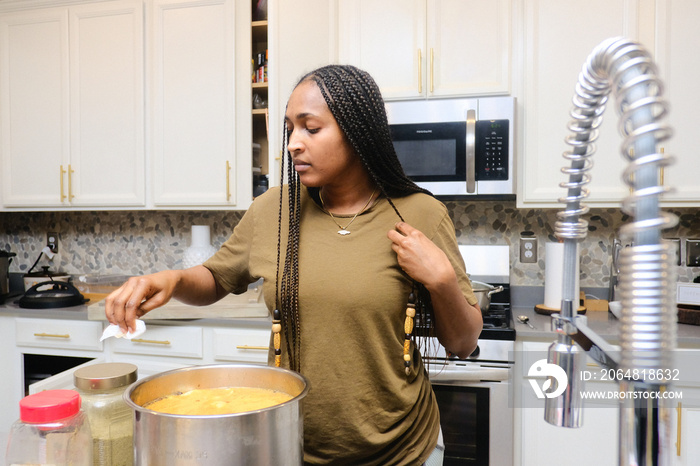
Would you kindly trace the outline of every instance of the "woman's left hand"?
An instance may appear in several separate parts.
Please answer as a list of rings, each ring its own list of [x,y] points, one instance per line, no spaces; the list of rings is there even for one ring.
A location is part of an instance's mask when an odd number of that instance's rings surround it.
[[[447,281],[454,280],[455,273],[452,265],[444,252],[419,230],[404,222],[400,222],[395,225],[395,229],[388,232],[387,236],[392,242],[392,248],[397,255],[399,265],[411,278],[423,284],[429,290]]]

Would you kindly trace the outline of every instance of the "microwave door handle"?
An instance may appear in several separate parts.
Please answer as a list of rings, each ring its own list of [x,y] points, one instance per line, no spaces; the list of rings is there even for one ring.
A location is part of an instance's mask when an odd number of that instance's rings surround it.
[[[476,111],[472,109],[467,111],[466,128],[466,173],[467,193],[475,193],[476,189],[475,170],[475,147],[476,143],[475,139],[476,123]]]

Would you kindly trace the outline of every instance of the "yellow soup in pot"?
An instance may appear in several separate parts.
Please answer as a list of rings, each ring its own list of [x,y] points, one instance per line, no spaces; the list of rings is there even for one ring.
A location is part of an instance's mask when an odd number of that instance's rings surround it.
[[[257,410],[277,405],[292,399],[289,394],[279,391],[269,389],[252,387],[228,387],[224,388],[196,389],[184,393],[170,395],[153,401],[143,406],[154,411],[170,414],[189,415],[214,415],[238,413]]]

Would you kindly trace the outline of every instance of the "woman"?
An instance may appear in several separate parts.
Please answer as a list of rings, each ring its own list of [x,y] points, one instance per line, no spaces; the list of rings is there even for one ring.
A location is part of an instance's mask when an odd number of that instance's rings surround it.
[[[419,351],[404,332],[405,315],[415,306],[419,314],[430,312],[436,335],[447,350],[464,358],[474,350],[482,325],[480,308],[469,284],[446,207],[405,177],[392,145],[384,106],[378,87],[368,74],[351,66],[330,66],[313,71],[302,79],[291,94],[285,116],[285,142],[289,161],[287,189],[273,188],[255,200],[220,251],[202,266],[133,278],[106,299],[107,320],[127,330],[134,330],[134,319],[174,298],[197,306],[212,303],[229,293],[242,293],[250,283],[264,277],[264,297],[269,308],[280,310],[282,332],[281,365],[301,372],[309,381],[310,391],[304,402],[305,463],[312,464],[422,464],[435,452],[438,456],[439,412]]]

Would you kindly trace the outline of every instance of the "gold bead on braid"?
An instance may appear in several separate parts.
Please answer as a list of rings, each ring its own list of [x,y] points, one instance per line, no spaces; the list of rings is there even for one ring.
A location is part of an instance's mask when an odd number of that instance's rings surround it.
[[[281,362],[281,323],[280,312],[277,308],[273,312],[272,328],[273,338],[273,343],[275,358],[275,366],[280,368]]]
[[[414,318],[416,313],[415,306],[415,297],[413,293],[410,293],[406,310],[406,316],[404,324],[405,336],[404,346],[403,350],[405,371],[406,375],[410,375],[411,361],[411,355],[410,351],[411,341],[414,325]]]

